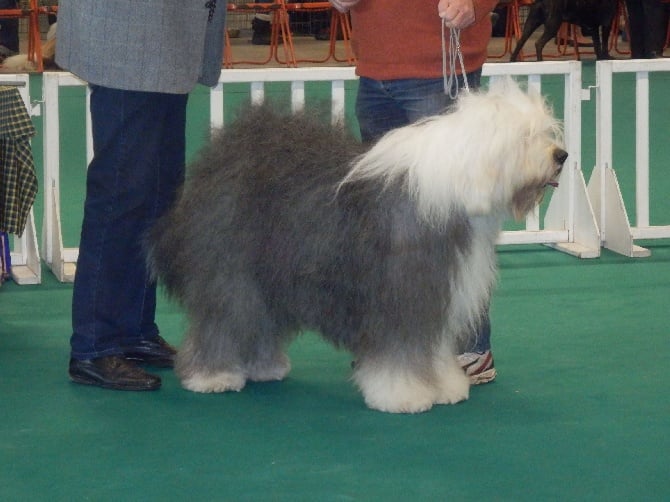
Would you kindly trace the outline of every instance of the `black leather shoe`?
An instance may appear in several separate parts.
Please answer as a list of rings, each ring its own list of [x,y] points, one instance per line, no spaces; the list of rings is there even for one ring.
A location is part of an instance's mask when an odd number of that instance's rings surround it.
[[[166,342],[162,337],[158,336],[155,340],[145,340],[131,346],[122,346],[123,355],[125,359],[157,367],[170,368],[174,366],[174,357],[176,354],[176,349]]]
[[[155,390],[161,387],[161,379],[157,376],[148,373],[131,362],[119,356],[108,356],[94,359],[82,360],[71,359],[69,365],[69,376],[72,381],[81,384],[97,386],[109,389],[135,391]]]

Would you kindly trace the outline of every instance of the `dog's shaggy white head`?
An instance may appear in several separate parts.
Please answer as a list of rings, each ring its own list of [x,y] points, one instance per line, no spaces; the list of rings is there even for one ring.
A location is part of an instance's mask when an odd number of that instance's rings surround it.
[[[567,155],[562,146],[562,129],[541,95],[523,92],[510,77],[492,82],[487,92],[468,93],[461,96],[453,109],[447,113],[431,117],[388,133],[368,152],[356,160],[343,184],[359,179],[380,178],[390,182],[404,177],[409,191],[426,219],[438,224],[454,210],[464,210],[469,216],[510,215],[520,219],[541,201],[547,185],[555,185]]]

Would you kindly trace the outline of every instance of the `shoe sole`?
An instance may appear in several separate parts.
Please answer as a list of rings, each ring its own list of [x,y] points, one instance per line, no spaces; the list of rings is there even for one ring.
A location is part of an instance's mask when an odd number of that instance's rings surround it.
[[[79,384],[98,387],[111,390],[132,391],[149,391],[158,390],[161,386],[160,380],[156,385],[148,386],[133,386],[98,382],[90,379],[70,374],[69,377],[72,382]]]
[[[488,383],[492,381],[497,377],[497,373],[494,367],[490,369],[473,375],[469,375],[471,385],[478,385]]]

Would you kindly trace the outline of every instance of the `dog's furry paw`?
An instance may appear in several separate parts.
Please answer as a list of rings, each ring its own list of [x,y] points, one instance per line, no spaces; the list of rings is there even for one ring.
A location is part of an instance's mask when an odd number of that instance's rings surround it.
[[[436,359],[435,366],[439,375],[439,391],[436,404],[453,404],[469,399],[470,380],[456,360],[451,354],[447,355],[442,354]]]
[[[415,399],[404,399],[398,400],[394,398],[392,399],[380,399],[379,396],[364,396],[366,405],[371,409],[389,413],[420,413],[428,411],[433,407],[433,398],[420,400]]]
[[[430,410],[435,402],[435,391],[415,376],[392,368],[379,368],[371,369],[357,365],[354,378],[364,397],[366,404],[369,408],[392,413],[418,413]]]
[[[213,374],[194,374],[182,380],[182,385],[185,389],[196,392],[205,393],[217,393],[229,391],[233,391],[238,392],[246,385],[246,380],[243,374],[231,372],[220,372]]]
[[[459,374],[454,373],[454,375],[441,383],[441,389],[436,404],[454,404],[468,399],[470,383],[468,377],[462,372]]]
[[[291,365],[289,359],[285,354],[281,353],[275,361],[262,363],[256,362],[247,365],[246,370],[248,379],[255,382],[278,381],[283,380],[286,375],[291,371]]]

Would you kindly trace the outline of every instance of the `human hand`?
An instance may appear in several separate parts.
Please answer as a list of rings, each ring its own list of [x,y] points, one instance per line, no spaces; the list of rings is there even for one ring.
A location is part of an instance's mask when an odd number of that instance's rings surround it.
[[[333,7],[339,11],[344,13],[348,11],[352,7],[360,1],[358,0],[329,0]]]
[[[444,21],[447,27],[451,28],[460,29],[466,28],[476,21],[473,0],[439,0],[438,5],[438,14]]]

